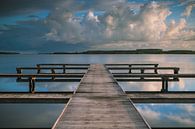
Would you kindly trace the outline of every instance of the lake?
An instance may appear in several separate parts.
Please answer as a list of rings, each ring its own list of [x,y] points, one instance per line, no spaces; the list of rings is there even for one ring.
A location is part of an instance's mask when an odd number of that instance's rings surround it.
[[[163,55],[143,54],[139,55],[129,54],[83,54],[49,55],[35,55],[27,54],[25,55],[0,55],[0,73],[16,73],[16,67],[25,67],[34,66],[39,63],[97,63],[101,64],[112,63],[157,63],[163,67],[169,66],[176,67],[180,67],[180,73],[195,73],[195,55],[184,55],[180,54],[174,55],[169,55],[161,54]],[[66,104],[0,104],[0,128],[9,128],[13,127],[22,128],[49,128],[52,126],[65,105]],[[144,117],[151,127],[195,127],[195,104],[154,104],[150,103],[148,104],[136,104],[137,108]],[[53,82],[48,83],[44,82],[45,83],[36,83],[36,91],[74,91],[77,87],[79,83],[77,82]],[[161,83],[157,82],[118,82],[124,91],[159,91],[161,87]],[[9,91],[13,92],[18,91],[28,91],[28,83],[16,83],[15,79],[3,78],[5,79],[0,78],[0,91]],[[195,87],[193,86],[195,83],[195,79],[180,79],[180,82],[171,82],[169,85],[169,91],[195,91]]]

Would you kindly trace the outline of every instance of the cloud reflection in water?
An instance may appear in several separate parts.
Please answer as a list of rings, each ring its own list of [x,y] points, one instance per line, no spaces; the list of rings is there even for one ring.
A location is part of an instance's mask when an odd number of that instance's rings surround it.
[[[155,127],[194,127],[195,125],[195,104],[136,104],[136,106],[139,111],[144,117],[149,124],[150,126]]]

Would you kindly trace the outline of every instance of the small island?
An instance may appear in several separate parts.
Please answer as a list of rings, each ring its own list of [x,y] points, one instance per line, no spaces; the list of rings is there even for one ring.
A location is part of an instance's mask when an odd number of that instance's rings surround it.
[[[49,54],[195,54],[195,51],[189,50],[167,50],[167,51],[160,49],[138,49],[134,50],[91,50],[80,52],[60,52],[46,53]]]

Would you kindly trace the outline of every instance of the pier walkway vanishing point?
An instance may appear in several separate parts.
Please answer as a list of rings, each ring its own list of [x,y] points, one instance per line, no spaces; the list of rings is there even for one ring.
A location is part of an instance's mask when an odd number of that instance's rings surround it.
[[[88,71],[85,75],[80,84],[76,92],[72,98],[69,102],[61,115],[52,129],[148,129],[150,128],[136,109],[131,101],[128,97],[122,90],[115,80],[114,80],[112,76],[103,65],[91,65]]]

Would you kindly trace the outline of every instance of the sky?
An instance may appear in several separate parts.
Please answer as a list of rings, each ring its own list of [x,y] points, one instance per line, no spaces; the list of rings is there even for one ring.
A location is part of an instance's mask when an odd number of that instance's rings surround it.
[[[0,0],[0,51],[36,52],[70,52],[92,50],[123,50],[146,49],[152,48],[153,49],[160,49],[169,50],[173,49],[182,50],[195,50],[195,0],[54,0]]]

